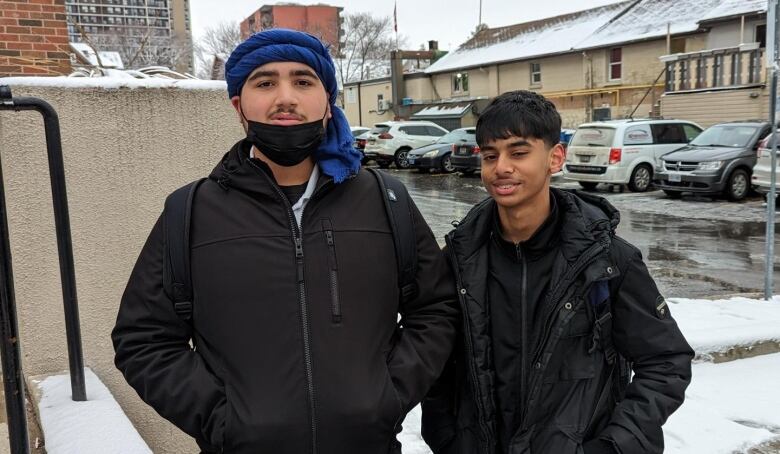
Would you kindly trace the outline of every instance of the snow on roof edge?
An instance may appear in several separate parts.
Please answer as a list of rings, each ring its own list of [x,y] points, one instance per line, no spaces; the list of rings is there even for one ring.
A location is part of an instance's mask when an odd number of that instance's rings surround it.
[[[170,79],[154,78],[144,79],[109,77],[72,77],[58,76],[56,77],[10,77],[0,78],[0,85],[57,88],[102,88],[107,90],[122,89],[158,89],[167,88],[191,90],[227,90],[226,81],[183,79]]]

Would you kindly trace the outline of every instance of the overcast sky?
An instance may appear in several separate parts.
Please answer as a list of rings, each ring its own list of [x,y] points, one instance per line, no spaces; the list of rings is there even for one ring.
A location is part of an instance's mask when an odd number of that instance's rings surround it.
[[[456,48],[467,39],[478,23],[480,0],[397,0],[398,33],[408,38],[409,49],[415,50],[430,40],[438,40],[440,49],[447,50]],[[618,0],[482,0],[482,22],[492,27],[514,24],[618,2]],[[275,4],[275,1],[251,0],[191,0],[190,4],[193,33],[193,37],[196,41],[203,30],[212,24],[224,21],[241,21],[264,4]],[[370,12],[376,15],[393,16],[394,3],[390,0],[313,0],[298,0],[297,4],[309,4],[324,3],[345,8],[342,13]]]

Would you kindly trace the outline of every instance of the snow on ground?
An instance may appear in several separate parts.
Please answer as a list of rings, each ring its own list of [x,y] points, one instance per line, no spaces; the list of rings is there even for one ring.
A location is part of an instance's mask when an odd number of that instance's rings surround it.
[[[689,343],[699,355],[716,352],[723,352],[734,346],[749,346],[759,341],[780,341],[780,296],[775,296],[772,302],[737,297],[726,300],[697,300],[678,298],[668,298],[670,310]]]
[[[41,397],[38,406],[41,424],[45,439],[45,445],[47,454],[151,454],[152,452],[137,432],[109,391],[90,369],[85,368],[85,376],[88,402],[72,402],[70,378],[69,374],[50,376],[39,382],[33,382],[33,386],[37,386]]]
[[[136,89],[141,88],[169,88],[199,90],[226,90],[226,82],[222,81],[187,79],[167,79],[157,78],[139,79],[132,77],[71,77],[60,76],[56,77],[12,77],[0,78],[0,85],[20,86],[31,87],[88,88],[117,89],[124,88]]]
[[[692,382],[686,393],[686,401],[677,413],[672,415],[664,428],[667,454],[688,454],[692,453],[727,454],[738,452],[780,435],[780,388],[778,378],[780,374],[780,353],[718,364],[702,363],[694,365]]]

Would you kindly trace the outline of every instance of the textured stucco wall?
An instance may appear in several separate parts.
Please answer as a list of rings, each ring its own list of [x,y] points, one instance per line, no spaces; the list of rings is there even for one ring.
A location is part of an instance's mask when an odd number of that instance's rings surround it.
[[[106,384],[155,453],[176,453],[197,452],[193,442],[140,401],[113,365],[113,351],[110,336],[122,292],[134,262],[170,191],[198,177],[205,176],[234,142],[244,136],[224,90],[58,88],[14,86],[14,96],[36,96],[50,102],[60,114],[85,362]],[[49,178],[41,116],[34,112],[4,112],[0,112],[0,149],[7,200],[24,371],[28,377],[67,369],[66,341]]]

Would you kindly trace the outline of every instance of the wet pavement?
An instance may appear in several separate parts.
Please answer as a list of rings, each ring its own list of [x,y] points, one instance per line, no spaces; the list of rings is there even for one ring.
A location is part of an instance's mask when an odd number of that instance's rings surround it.
[[[765,208],[762,197],[753,196],[738,204],[717,198],[685,197],[681,200],[668,199],[661,191],[638,193],[612,191],[602,184],[594,193],[608,199],[622,214],[618,234],[641,250],[650,271],[663,294],[668,297],[723,297],[736,294],[763,294],[765,245]],[[392,174],[403,181],[441,244],[446,233],[452,229],[451,223],[464,217],[472,205],[487,197],[478,176],[472,177],[390,170]],[[775,289],[780,288],[780,267],[775,253],[774,273]],[[576,183],[555,180],[553,186],[575,189],[579,188]],[[775,241],[775,249],[780,252],[780,242]]]

